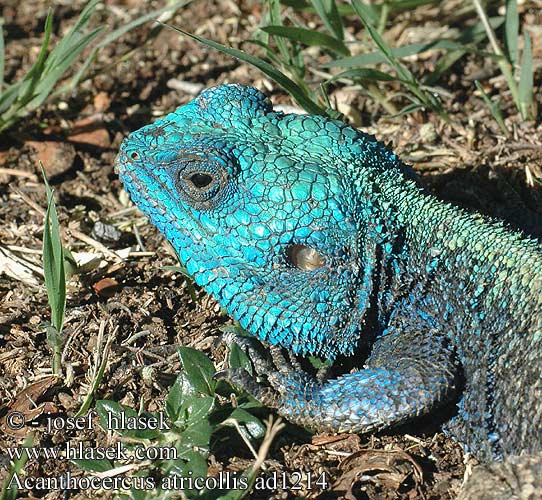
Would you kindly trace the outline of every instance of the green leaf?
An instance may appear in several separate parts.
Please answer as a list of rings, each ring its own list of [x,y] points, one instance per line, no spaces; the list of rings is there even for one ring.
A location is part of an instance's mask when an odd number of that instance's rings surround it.
[[[359,0],[352,0],[352,5],[356,13],[364,25],[369,34],[388,62],[396,71],[400,79],[404,81],[414,82],[415,80],[411,72],[407,68],[400,64],[394,55],[391,49],[374,26],[370,18],[370,9]]]
[[[524,119],[531,118],[531,108],[533,97],[533,74],[534,70],[533,65],[531,40],[527,30],[524,33],[524,46],[522,54],[520,76],[518,89],[518,93],[520,109],[521,114]]]
[[[84,50],[105,30],[105,26],[100,26],[87,33],[86,31],[92,16],[101,0],[90,0],[85,6],[74,25],[49,54],[49,44],[53,23],[53,14],[50,8],[45,24],[44,38],[36,61],[24,77],[0,93],[0,131],[9,127],[17,120],[43,104],[46,99],[63,91],[73,89],[80,80],[90,64],[94,60],[98,50],[134,27],[157,16],[164,11],[171,10],[190,2],[190,0],[182,0],[142,16],[110,33],[98,44],[87,58],[82,66],[72,79],[70,84],[65,85],[53,92],[59,81],[71,67]],[[3,51],[0,49],[0,63],[3,63]],[[0,79],[0,92],[2,85],[2,79]]]
[[[371,64],[379,64],[387,61],[386,57],[380,51],[376,51],[349,57],[338,59],[322,64],[322,67],[328,68],[339,67],[349,68]],[[397,48],[391,49],[393,56],[398,58],[402,58],[422,53],[422,52],[434,49],[435,42],[429,43],[418,43],[405,45]]]
[[[70,57],[73,51],[78,51],[79,53],[82,49],[77,45],[85,38],[84,31],[88,24],[100,0],[90,0],[87,4],[79,16],[75,23],[68,32],[58,43],[49,55],[46,62],[47,69],[54,70],[57,66],[63,62],[66,57]],[[104,29],[101,26],[98,30]]]
[[[131,487],[129,496],[115,491],[115,500],[156,500],[168,498],[164,496],[160,496],[161,489],[157,488],[153,490],[144,490],[132,488]]]
[[[162,266],[161,269],[169,271],[177,272],[182,274],[186,277],[190,278],[190,279],[194,278],[188,272],[188,271],[185,266],[179,265],[165,265],[167,266]]]
[[[44,37],[36,62],[31,67],[23,78],[18,82],[8,87],[0,96],[0,132],[10,126],[18,117],[22,116],[28,112],[28,103],[40,96],[36,88],[46,72],[46,67],[48,48],[53,25],[53,16],[52,9],[50,8],[45,22]]]
[[[513,67],[515,67],[518,61],[518,46],[519,24],[519,16],[517,6],[517,0],[506,0],[505,27],[505,44],[507,56]]]
[[[245,409],[249,410],[254,409],[259,409],[264,408],[264,407],[260,402],[249,395],[249,400],[239,405],[239,407]]]
[[[254,38],[252,38],[247,40],[248,43],[254,44],[264,48],[266,52],[266,56],[271,62],[277,66],[279,66],[282,64],[282,60],[274,53],[273,54],[272,48],[269,44]],[[259,32],[265,37],[269,38],[267,33]],[[283,40],[280,37],[279,40]]]
[[[214,365],[205,354],[195,349],[187,347],[180,347],[178,351],[181,362],[187,378],[191,385],[200,393],[212,396],[214,393],[216,382],[213,378],[216,371]]]
[[[229,363],[230,368],[234,369],[239,368],[245,369],[248,373],[252,374],[252,366],[251,361],[249,357],[246,352],[241,349],[238,345],[234,343],[230,346]]]
[[[355,14],[361,19],[363,23],[367,23],[374,27],[379,22],[380,16],[380,11],[375,6],[363,3],[361,0],[351,0],[350,3]]]
[[[43,235],[43,266],[45,282],[51,313],[51,323],[60,336],[63,327],[66,298],[66,286],[63,250],[61,242],[59,224],[53,194],[51,189],[47,181],[45,173],[42,168],[42,173],[44,180],[48,202],[48,206],[46,211]]]
[[[72,276],[78,273],[79,269],[78,268],[77,262],[74,257],[70,250],[64,247],[63,248],[64,264],[66,281],[69,281]]]
[[[297,68],[294,64],[293,51],[291,51],[285,39],[281,37],[275,38],[275,43],[278,50],[277,55],[280,61],[279,66],[290,68],[295,71],[299,71],[303,72],[304,68]],[[266,16],[265,23],[269,22],[274,25],[283,25],[283,19],[279,0],[265,0],[267,1],[263,4],[267,6],[267,12],[268,16]],[[268,57],[274,52],[269,42],[270,40],[264,30],[265,36],[264,40],[267,44],[266,53]]]
[[[324,367],[328,367],[332,366],[333,363],[328,360],[325,360],[321,358],[314,356],[309,356],[308,358],[311,364],[315,369],[319,369]]]
[[[14,114],[14,110],[10,110],[11,107],[17,99],[23,82],[21,79],[20,81],[15,84],[8,87],[2,92],[0,94],[0,131],[6,128],[6,125],[9,121],[9,117]],[[6,113],[9,109],[11,113]]]
[[[51,346],[59,346],[61,347],[63,343],[63,337],[55,327],[48,323],[46,323],[46,336],[47,340]]]
[[[387,0],[384,2],[380,2],[377,4],[372,4],[368,6],[372,12],[372,20],[373,24],[377,23],[383,7],[389,8],[391,13],[395,13],[407,10],[411,10],[419,6],[434,4],[438,5],[442,0]],[[309,4],[309,2],[305,0],[281,0],[282,5],[290,6],[299,11],[314,12],[315,8]],[[351,5],[345,3],[338,3],[337,8],[338,14],[343,17],[355,15]]]
[[[260,28],[265,32],[272,35],[285,38],[311,46],[325,47],[335,52],[345,56],[351,55],[350,52],[346,46],[339,40],[326,34],[303,28],[288,26],[271,25]]]
[[[320,106],[309,98],[300,86],[281,72],[265,61],[240,50],[228,47],[218,43],[190,33],[172,26],[166,25],[170,28],[203,44],[248,63],[259,69],[287,91],[308,113],[326,116],[326,111]]]
[[[117,402],[109,400],[97,400],[95,408],[97,413],[100,419],[102,427],[105,429],[108,429],[108,419],[110,415],[115,417],[120,418],[121,413],[125,411],[125,408]],[[129,410],[135,414],[136,414],[134,410]]]
[[[209,417],[215,403],[214,397],[206,396],[198,396],[187,398],[183,404],[184,419],[184,428],[181,433],[181,445],[186,449],[201,448],[207,450],[209,445],[210,438],[214,428],[209,421]]]
[[[181,477],[207,477],[207,461],[206,456],[195,451],[188,450],[183,453],[175,460],[166,461],[161,468],[164,472],[168,473],[168,475],[175,474]]]
[[[166,402],[166,412],[169,418],[173,422],[177,422],[179,420],[183,405],[187,399],[187,398],[192,397],[197,395],[197,391],[183,371],[178,376],[175,382],[172,386],[168,394]]]
[[[235,420],[240,426],[241,430],[246,430],[247,434],[246,437],[250,439],[261,439],[265,436],[266,426],[255,416],[243,409],[238,407],[231,413],[230,418]],[[230,425],[228,419],[221,424],[223,425]]]
[[[379,22],[380,14],[372,5],[366,4],[360,0],[351,0],[351,4],[353,9],[356,14],[360,19],[364,25],[368,25],[374,28],[377,24]]]
[[[101,424],[104,429],[114,430],[123,436],[140,440],[151,439],[155,439],[161,436],[162,431],[159,429],[152,429],[145,425],[145,429],[129,429],[129,421],[135,421],[138,419],[142,421],[149,418],[159,418],[149,414],[143,414],[139,415],[135,410],[123,406],[116,402],[109,400],[100,400],[96,402],[96,411],[100,419]],[[108,425],[111,421],[111,427]]]

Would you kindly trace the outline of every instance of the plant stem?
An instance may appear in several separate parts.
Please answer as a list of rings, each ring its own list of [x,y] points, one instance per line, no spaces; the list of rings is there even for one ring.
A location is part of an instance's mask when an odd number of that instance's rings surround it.
[[[491,45],[495,54],[499,57],[497,61],[503,75],[504,75],[516,106],[521,113],[523,118],[525,118],[522,113],[519,98],[518,88],[514,79],[512,67],[510,63],[501,48],[497,39],[494,31],[490,24],[480,0],[472,0],[472,1],[484,27]]]

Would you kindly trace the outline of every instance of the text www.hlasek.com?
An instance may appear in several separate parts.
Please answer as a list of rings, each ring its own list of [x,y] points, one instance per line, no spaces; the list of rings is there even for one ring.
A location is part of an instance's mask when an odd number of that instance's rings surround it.
[[[82,442],[76,443],[66,442],[64,446],[59,446],[47,448],[37,447],[7,448],[7,453],[11,460],[18,460],[24,457],[25,458],[37,460],[41,458],[49,460],[53,459],[66,460],[129,460],[173,460],[177,459],[177,451],[175,447],[153,447],[137,446],[133,449],[129,451],[122,447],[122,442],[117,442],[116,446],[91,448],[84,446]]]

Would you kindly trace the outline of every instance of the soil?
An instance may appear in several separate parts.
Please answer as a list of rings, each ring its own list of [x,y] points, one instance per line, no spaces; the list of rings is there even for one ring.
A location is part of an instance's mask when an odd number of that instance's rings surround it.
[[[10,466],[7,448],[19,447],[30,430],[15,432],[6,426],[5,417],[10,411],[22,411],[28,420],[48,411],[72,415],[79,409],[89,389],[98,356],[110,342],[103,378],[93,399],[111,399],[136,410],[159,411],[181,366],[175,349],[181,344],[206,352],[221,370],[227,350],[219,341],[221,327],[231,323],[213,299],[197,289],[195,297],[182,274],[163,268],[178,264],[173,250],[130,202],[112,168],[122,137],[192,99],[202,88],[225,82],[249,83],[267,92],[275,103],[292,104],[288,96],[259,71],[202,45],[170,29],[149,23],[131,31],[99,52],[87,78],[75,90],[47,103],[0,136],[0,481]],[[416,169],[430,191],[443,200],[499,218],[537,238],[542,235],[542,153],[540,120],[525,123],[517,112],[497,65],[474,54],[463,57],[434,85],[451,119],[448,124],[429,111],[391,117],[359,87],[339,85],[330,88],[331,102],[338,103],[347,120],[376,135]],[[439,430],[444,417],[436,415],[378,435],[313,436],[291,425],[273,441],[266,460],[267,467],[279,473],[327,474],[329,487],[248,494],[248,498],[311,498],[454,499],[466,472],[475,462]],[[69,279],[62,359],[63,377],[51,377],[51,353],[43,323],[51,320],[40,262],[46,197],[39,166],[41,160],[55,194],[63,242],[79,262],[86,258],[87,265]],[[262,56],[262,48],[246,42],[262,22],[260,1],[194,1],[177,11],[166,23]],[[38,55],[49,2],[4,0],[1,7],[6,48],[5,80],[12,83],[22,76]],[[459,33],[476,20],[474,12],[460,6],[465,2],[447,1],[392,15],[386,35],[395,46]],[[112,29],[165,4],[161,1],[107,0],[92,22]],[[536,66],[535,82],[540,82],[542,3],[527,0],[520,5],[521,22],[531,28]],[[243,470],[254,462],[250,452],[242,443],[235,449],[221,450],[209,458],[210,470]],[[25,472],[33,477],[57,476],[69,469],[76,475],[82,471],[64,460],[29,460]],[[488,94],[499,96],[510,138],[503,135],[473,83],[481,79]],[[82,4],[56,4],[53,44],[76,20]],[[66,492],[35,489],[18,493],[25,498],[89,498],[112,493],[75,490]],[[412,71],[421,76],[432,70],[443,52],[429,52],[406,60]],[[32,430],[34,446],[49,446],[74,438],[74,432],[48,434],[42,425]],[[96,426],[79,433],[76,438],[96,447],[112,437]],[[307,67],[317,67],[327,56],[310,49]],[[361,26],[353,19],[347,27],[348,35],[360,39]],[[321,78],[317,71],[307,71],[307,80],[316,87]],[[383,88],[388,96],[401,89],[394,82]],[[318,26],[315,16],[304,12],[304,19]],[[393,102],[403,107],[409,102],[398,95]],[[541,93],[535,91],[538,109],[542,105]]]

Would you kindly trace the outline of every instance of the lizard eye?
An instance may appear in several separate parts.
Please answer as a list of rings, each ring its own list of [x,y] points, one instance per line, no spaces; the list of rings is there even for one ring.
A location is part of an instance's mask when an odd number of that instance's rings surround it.
[[[203,172],[195,172],[189,177],[189,181],[193,184],[196,189],[201,189],[205,188],[211,184],[213,180],[213,177],[207,173]]]
[[[199,157],[190,157],[183,160],[181,168],[176,175],[175,184],[179,194],[184,201],[199,210],[213,209],[222,198],[224,191],[228,184],[228,173],[224,165],[216,161]]]
[[[326,262],[324,256],[312,247],[300,244],[295,244],[288,250],[288,258],[291,264],[298,269],[310,271],[318,269],[324,266]]]

